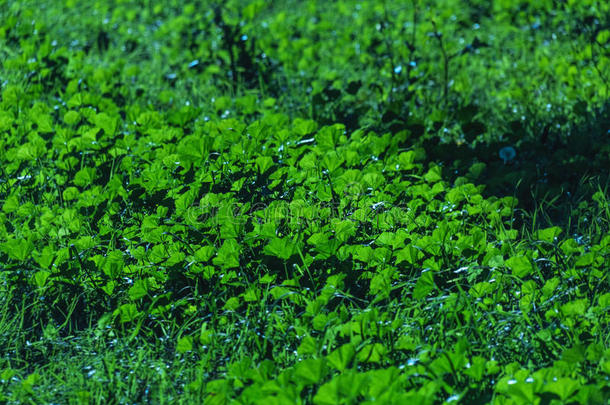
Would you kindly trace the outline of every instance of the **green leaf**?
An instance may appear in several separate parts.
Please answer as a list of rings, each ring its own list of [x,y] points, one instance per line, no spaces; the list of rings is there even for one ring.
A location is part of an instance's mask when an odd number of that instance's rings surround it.
[[[374,253],[374,249],[369,246],[365,246],[359,245],[354,248],[354,249],[352,254],[354,259],[367,263],[371,261],[372,258]]]
[[[558,395],[562,401],[567,401],[581,386],[579,382],[570,378],[564,377],[546,383],[543,387],[544,392],[552,393]]]
[[[196,136],[194,135],[184,137],[178,144],[177,151],[180,161],[183,162],[198,163],[206,160],[214,142],[214,138],[200,134]]]
[[[374,249],[374,255],[373,253],[374,262],[379,263],[388,263],[391,259],[392,254],[391,250],[388,249],[383,247],[378,248]]]
[[[334,125],[322,127],[315,136],[316,143],[320,149],[324,152],[335,149],[339,143],[340,138],[343,133],[345,129],[344,125],[340,124],[334,124]]]
[[[20,261],[25,261],[30,255],[34,248],[34,245],[32,241],[24,239],[10,239],[2,244],[3,250],[8,254],[10,258]]]
[[[20,206],[20,203],[17,195],[15,194],[14,194],[7,197],[3,205],[3,210],[5,213],[9,213],[17,211]]]
[[[102,269],[105,274],[112,279],[118,278],[122,272],[124,265],[123,253],[119,250],[113,250],[108,253],[106,257],[102,259],[101,264]]]
[[[389,232],[382,232],[377,238],[375,242],[377,245],[382,246],[391,246],[393,243],[395,237],[395,233]]]
[[[317,158],[315,154],[310,152],[310,153],[305,154],[299,161],[299,165],[302,169],[307,170],[311,170],[316,168],[318,164],[318,162]]]
[[[606,45],[608,44],[606,43],[610,41],[610,30],[608,29],[604,29],[599,31],[596,37],[596,42],[597,42],[601,45]]]
[[[250,286],[241,296],[245,302],[256,302],[260,301],[261,295],[261,290],[259,287],[255,286]]]
[[[362,180],[365,186],[374,190],[379,190],[384,183],[385,185],[385,180],[384,176],[379,173],[375,172],[371,172],[364,174]]]
[[[339,245],[339,241],[337,239],[333,239],[329,240],[329,235],[325,233],[320,232],[313,234],[309,239],[308,237],[307,243],[314,246],[314,250],[319,253],[315,258],[324,259],[328,258],[333,255],[334,255]]]
[[[396,253],[396,265],[404,261],[411,264],[415,264],[419,262],[419,260],[423,257],[423,253],[416,247],[412,245],[408,245],[408,246],[401,250]]]
[[[584,254],[583,254],[576,259],[575,266],[578,267],[586,267],[592,265],[594,261],[595,257],[595,253],[593,252],[589,252]]]
[[[340,243],[345,243],[348,239],[356,234],[356,226],[354,222],[350,220],[344,220],[342,221],[333,221],[333,228],[335,233],[335,237]]]
[[[566,254],[569,255],[574,253],[581,252],[583,249],[575,239],[570,238],[563,241],[560,245],[561,250]]]
[[[17,159],[24,160],[35,160],[41,158],[47,152],[46,143],[41,137],[37,136],[32,136],[29,142],[22,145],[17,153]]]
[[[194,254],[195,259],[199,261],[200,262],[207,262],[214,254],[216,250],[214,246],[208,245],[200,247]]]
[[[391,288],[391,281],[386,275],[381,273],[376,273],[371,280],[369,290],[371,295],[379,295],[383,297],[387,296]]]
[[[326,357],[331,366],[342,372],[347,368],[354,357],[356,353],[355,346],[351,343],[346,343],[333,351]]]
[[[97,243],[93,237],[86,235],[85,235],[74,241],[74,244],[77,249],[82,251],[83,250],[91,249],[91,248],[95,247]]]
[[[37,124],[38,128],[37,128],[39,132],[48,133],[50,133],[54,132],[53,121],[52,117],[50,115],[46,114],[42,114],[40,115],[36,115],[33,119],[36,124]]]
[[[240,109],[242,113],[247,115],[254,113],[257,109],[257,96],[250,94],[235,99],[236,107]]]
[[[65,123],[69,125],[73,125],[77,124],[80,120],[80,115],[77,111],[73,110],[71,110],[65,113],[63,119]]]
[[[442,180],[442,171],[441,167],[437,165],[433,165],[423,177],[426,182],[430,183],[434,183],[439,181]]]
[[[321,159],[322,167],[328,170],[332,174],[338,168],[343,164],[344,160],[341,156],[338,155],[337,151],[332,150],[325,153],[324,157]]]
[[[240,306],[240,302],[239,298],[235,297],[230,297],[227,301],[223,307],[223,309],[231,311],[236,311]]]
[[[0,373],[0,383],[4,384],[9,382],[13,376],[17,375],[18,371],[9,367],[4,369]]]
[[[219,248],[216,256],[213,260],[213,264],[220,266],[223,269],[235,268],[239,266],[240,247],[238,243],[235,239],[228,239],[223,242],[221,247]]]
[[[522,255],[512,257],[505,261],[505,265],[509,268],[516,277],[521,278],[525,277],[531,273],[533,269],[532,264],[528,258]]]
[[[565,304],[561,306],[561,312],[566,316],[583,316],[588,308],[588,299],[576,299]]]
[[[121,305],[118,309],[114,311],[114,315],[120,317],[120,323],[126,323],[132,321],[137,318],[140,314],[135,304],[129,303],[131,304],[125,304]]]
[[[215,331],[212,329],[208,329],[208,324],[205,322],[203,322],[201,328],[200,332],[199,339],[200,344],[204,345],[208,345],[213,342]]]
[[[299,118],[296,118],[293,122],[293,130],[297,135],[301,136],[305,136],[314,133],[317,129],[318,126],[316,122],[312,120],[308,120]]]
[[[104,130],[105,134],[109,136],[114,135],[118,125],[118,118],[114,117],[111,117],[105,113],[100,113],[95,116],[93,121],[96,126]]]
[[[491,283],[487,282],[480,282],[475,284],[469,289],[469,293],[472,297],[477,298],[481,298],[487,294],[492,293],[495,289],[493,285]]]
[[[533,383],[523,381],[519,381],[513,382],[514,380],[508,381],[508,387],[506,393],[518,404],[530,404],[534,403],[534,388]]]
[[[600,308],[605,309],[609,307],[610,307],[610,293],[606,293],[601,295],[598,297],[598,304]]]
[[[475,163],[469,168],[468,172],[468,176],[473,179],[478,179],[483,172],[486,168],[488,166],[484,163],[480,162],[476,163]]]
[[[63,191],[62,196],[64,200],[65,201],[69,201],[76,200],[80,195],[78,188],[71,186],[72,187],[68,187]]]
[[[84,167],[75,174],[74,179],[74,183],[78,186],[84,187],[92,184],[95,178],[95,174],[96,172],[95,168],[88,167]],[[65,191],[64,194],[65,196]]]
[[[222,96],[217,98],[214,100],[214,108],[218,111],[224,111],[230,109],[232,102],[230,97],[226,96]]]
[[[547,228],[540,230],[535,233],[535,237],[539,240],[550,243],[553,243],[556,239],[562,232],[562,229],[556,226],[548,228]]]
[[[52,264],[56,254],[55,249],[50,246],[45,246],[41,252],[32,252],[34,259],[40,266],[44,268],[48,268]]]
[[[505,261],[502,255],[495,255],[490,257],[488,262],[487,263],[488,266],[493,267],[500,267],[504,265],[505,265]]]
[[[559,277],[552,277],[546,281],[541,290],[542,292],[542,298],[545,300],[551,297],[556,291],[558,286],[560,285],[561,281]]]
[[[265,7],[265,3],[262,1],[254,1],[249,4],[243,8],[242,13],[243,17],[247,20],[251,20],[255,18]]]
[[[433,272],[429,270],[422,273],[417,282],[414,288],[413,293],[413,299],[421,299],[427,296],[435,287]]]
[[[117,284],[115,281],[111,280],[112,281],[108,281],[105,285],[101,287],[102,291],[103,291],[109,296],[111,296],[112,295]]]
[[[15,120],[13,117],[13,115],[6,111],[1,111],[0,109],[0,132],[6,131],[10,129],[12,125]]]
[[[297,349],[297,353],[301,356],[310,355],[314,355],[318,353],[318,343],[313,337],[309,336],[305,336],[300,344]]]
[[[321,386],[314,397],[313,402],[318,405],[355,404],[361,402],[356,399],[365,390],[368,377],[366,374],[356,372],[351,370],[347,370],[343,373],[335,376],[329,381]]]
[[[340,392],[341,386],[339,380],[339,376],[336,376],[328,382],[322,385],[317,391],[315,396],[313,400],[314,404],[319,405],[334,405],[344,403],[350,403],[345,401]]]
[[[358,353],[357,357],[359,362],[376,363],[380,363],[383,359],[384,355],[386,354],[387,350],[381,343],[375,343],[373,344],[369,344],[364,346]]]
[[[320,358],[315,359],[306,359],[301,361],[297,363],[295,367],[294,376],[299,384],[309,385],[316,384],[322,380],[327,374],[327,370],[324,359]]]
[[[399,386],[401,382],[400,376],[400,372],[397,367],[392,366],[384,369],[371,370],[366,373],[370,376],[368,383],[367,396],[374,398],[388,398],[388,394],[391,394],[401,390]]]
[[[575,365],[578,363],[585,362],[586,358],[587,347],[582,344],[574,344],[573,346],[564,350],[561,355],[561,360]]]
[[[415,167],[416,165],[415,166],[416,155],[414,151],[406,151],[408,152],[403,152],[398,155],[399,168],[402,170],[409,170]]]
[[[272,157],[266,156],[261,156],[256,159],[255,164],[259,174],[261,174],[265,173],[268,169],[272,167],[274,164]]]
[[[149,284],[147,279],[141,279],[135,281],[133,286],[129,288],[128,292],[131,299],[136,300],[145,297],[148,293],[149,288]]]
[[[176,348],[177,352],[183,354],[185,353],[193,350],[193,338],[190,336],[184,336],[179,339],[177,343]]]
[[[485,358],[478,356],[474,356],[470,362],[470,366],[465,370],[465,374],[469,375],[473,380],[478,382],[482,380],[485,374],[486,370],[486,365],[487,361]]]
[[[264,253],[273,256],[277,257],[284,260],[288,260],[294,253],[295,246],[294,242],[287,238],[274,238],[263,249]]]
[[[38,373],[34,372],[30,374],[27,377],[21,381],[21,389],[31,395],[33,395],[33,390],[34,386],[38,384],[42,379],[42,378]]]
[[[36,272],[34,276],[34,280],[37,287],[41,288],[44,287],[49,277],[52,273],[46,270],[41,270],[37,272]]]

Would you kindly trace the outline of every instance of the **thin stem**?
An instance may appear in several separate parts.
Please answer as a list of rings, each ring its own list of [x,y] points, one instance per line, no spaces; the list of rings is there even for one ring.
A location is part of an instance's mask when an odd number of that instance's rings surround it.
[[[451,57],[447,54],[442,37],[442,33],[439,32],[435,21],[431,20],[434,30],[434,37],[438,40],[442,55],[443,61],[443,93],[442,97],[444,106],[447,107],[448,99],[448,89],[449,85],[448,82],[449,64]]]

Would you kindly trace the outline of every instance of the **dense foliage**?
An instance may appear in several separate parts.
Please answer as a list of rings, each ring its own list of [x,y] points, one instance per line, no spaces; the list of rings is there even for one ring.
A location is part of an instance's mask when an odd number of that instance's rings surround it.
[[[412,1],[165,1],[0,1],[0,401],[11,403],[359,403],[384,404],[458,402],[512,404],[606,403],[610,396],[610,313],[610,198],[607,186],[610,163],[608,101],[610,5],[600,1]]]

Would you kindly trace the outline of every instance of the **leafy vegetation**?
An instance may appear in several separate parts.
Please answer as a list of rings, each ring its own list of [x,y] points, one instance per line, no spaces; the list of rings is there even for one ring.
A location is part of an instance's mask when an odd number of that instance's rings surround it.
[[[599,1],[398,2],[234,1],[0,1],[0,401],[8,403],[376,403],[602,404],[610,400],[609,283],[610,232],[608,82],[609,4]]]

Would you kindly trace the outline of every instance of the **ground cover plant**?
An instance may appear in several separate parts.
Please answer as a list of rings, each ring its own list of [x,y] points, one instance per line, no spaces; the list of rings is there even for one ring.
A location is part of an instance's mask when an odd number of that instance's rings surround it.
[[[610,400],[609,289],[610,246],[608,78],[609,5],[598,1],[489,2],[265,1],[0,1],[0,400],[5,403],[237,403],[392,404],[396,403],[601,404]]]

